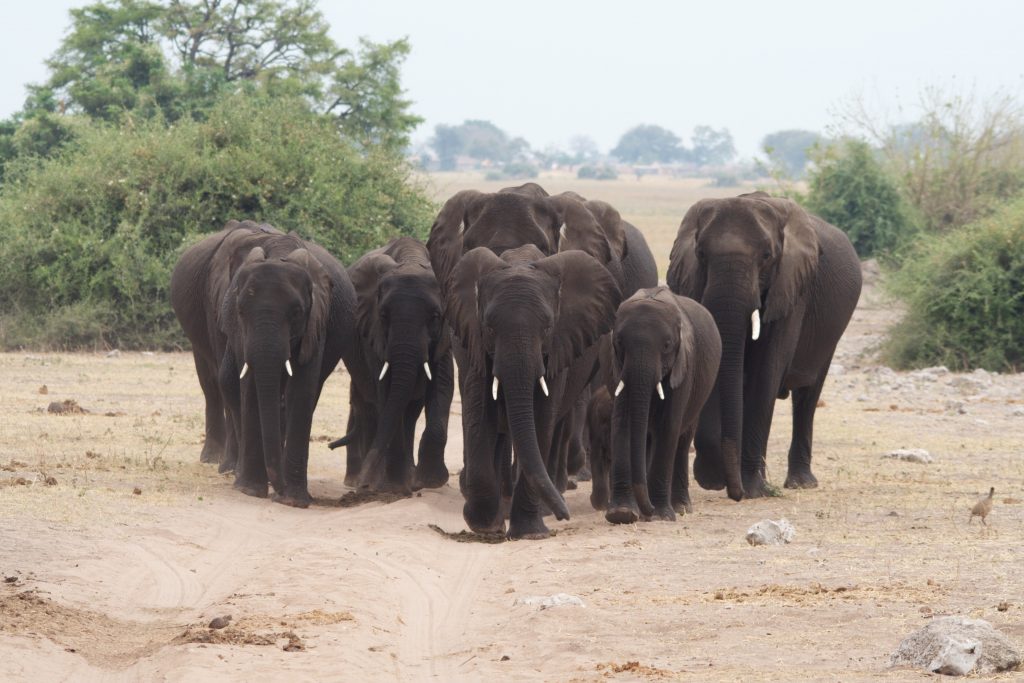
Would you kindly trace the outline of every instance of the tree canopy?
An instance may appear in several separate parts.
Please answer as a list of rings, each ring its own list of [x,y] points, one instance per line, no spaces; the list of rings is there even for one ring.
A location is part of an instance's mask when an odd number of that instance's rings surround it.
[[[668,129],[656,125],[642,124],[635,127],[623,134],[615,148],[611,149],[611,155],[623,161],[631,163],[669,163],[680,160],[684,154],[680,139]]]
[[[522,138],[512,138],[504,131],[491,122],[482,120],[467,120],[456,126],[440,124],[435,127],[435,134],[430,143],[438,157],[441,170],[451,170],[455,168],[457,156],[463,155],[481,161],[487,160],[501,163],[505,163],[516,160],[529,150],[529,144]]]
[[[817,132],[798,129],[789,129],[774,132],[765,136],[762,141],[762,149],[772,162],[781,167],[782,171],[792,178],[798,178],[802,176],[808,162],[810,150],[823,139]]]
[[[716,129],[705,125],[699,125],[694,128],[691,138],[691,147],[686,151],[684,158],[699,166],[720,165],[725,164],[735,158],[736,152],[732,136],[727,128]]]

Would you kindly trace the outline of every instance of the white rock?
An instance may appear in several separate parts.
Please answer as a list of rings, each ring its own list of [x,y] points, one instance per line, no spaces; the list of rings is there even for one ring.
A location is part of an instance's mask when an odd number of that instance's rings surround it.
[[[119,357],[122,353],[117,349],[115,349],[106,353],[106,358],[115,358]]]
[[[903,640],[889,661],[892,666],[912,666],[947,675],[964,675],[968,673],[988,674],[1015,669],[1022,663],[1021,651],[1003,634],[998,631],[987,621],[954,616],[935,618],[923,628]]]
[[[751,526],[746,533],[746,539],[748,543],[755,546],[760,545],[779,545],[789,543],[795,536],[796,532],[794,527],[784,518],[776,521],[765,519]]]
[[[840,364],[832,363],[829,368],[828,373],[831,376],[836,376],[844,374],[846,370],[844,366]]]
[[[571,606],[586,607],[581,598],[565,593],[558,593],[550,596],[525,596],[516,599],[514,605],[538,606],[542,610],[560,606]]]
[[[1024,407],[1017,407],[1010,413],[1014,416],[1024,416]]]
[[[934,459],[927,450],[918,448],[912,448],[910,449],[896,449],[882,456],[884,458],[889,458],[918,463],[928,464],[934,461]]]

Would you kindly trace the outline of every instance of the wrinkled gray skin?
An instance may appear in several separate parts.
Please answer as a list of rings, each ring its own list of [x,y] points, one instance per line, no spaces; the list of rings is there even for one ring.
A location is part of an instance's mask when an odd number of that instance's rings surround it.
[[[432,228],[428,247],[445,299],[448,321],[454,328],[453,350],[459,369],[460,392],[463,398],[464,464],[459,483],[466,500],[464,516],[471,529],[482,532],[503,530],[506,511],[510,509],[508,534],[514,538],[546,536],[537,495],[559,519],[569,514],[557,487],[550,480],[566,467],[552,462],[551,445],[559,408],[570,411],[590,380],[596,351],[590,349],[609,328],[619,297],[625,239],[621,229],[609,231],[587,203],[568,193],[552,197],[534,183],[489,194],[461,191],[446,202]],[[489,337],[500,341],[496,357],[482,353],[482,344],[471,340],[485,337],[455,319],[454,310],[470,311],[487,288],[469,276],[470,269],[500,270],[497,255],[528,246],[536,253],[519,255],[520,261],[536,261],[549,254],[583,252],[589,256],[587,268],[597,267],[591,280],[601,285],[581,294],[600,294],[602,314],[584,328],[558,312],[584,311],[586,296],[566,308],[550,290],[556,263],[579,261],[579,256],[552,262],[539,278],[536,267],[515,266],[518,285],[505,286],[506,293],[488,295],[490,302],[509,297],[505,305],[495,305],[493,329],[506,331]],[[496,411],[490,388],[495,366],[508,374],[508,382],[502,379],[498,398],[516,414]],[[537,353],[561,334],[557,364]],[[532,400],[541,376],[546,379],[550,396],[539,402]],[[563,320],[564,333],[546,331],[538,319]],[[593,354],[586,371],[572,372],[569,368],[587,353]],[[484,248],[495,257],[489,261],[478,252],[472,265],[463,265],[468,254]],[[518,467],[524,476],[516,477],[509,461],[514,442]],[[461,289],[453,286],[455,269],[463,268]],[[561,292],[574,295],[583,283],[574,281]],[[532,407],[526,408],[525,398],[531,399]]]
[[[700,301],[713,315],[722,338],[722,356],[716,386],[701,417],[696,436],[695,480],[705,489],[727,489],[732,500],[768,495],[765,474],[766,450],[775,400],[793,394],[793,435],[789,452],[786,488],[810,488],[818,485],[811,469],[812,426],[816,406],[837,344],[857,304],[862,284],[859,260],[848,238],[839,229],[808,213],[792,201],[757,192],[733,198],[701,200],[684,217],[671,254],[668,284],[674,292]],[[752,312],[759,311],[760,336],[754,341]]]
[[[450,477],[444,461],[450,407],[454,389],[454,373],[448,327],[444,323],[440,292],[425,245],[412,238],[402,237],[361,257],[347,269],[356,289],[361,369],[352,372],[346,484],[381,492],[409,495],[413,490],[443,486]],[[426,425],[420,441],[418,465],[413,463],[413,444],[416,421],[425,409]],[[387,362],[387,371],[380,377]]]
[[[235,487],[247,494],[265,498],[272,483],[276,501],[301,508],[310,504],[306,475],[311,418],[323,384],[340,359],[352,360],[355,298],[352,285],[340,263],[319,246],[282,233],[267,225],[232,221],[222,231],[199,242],[184,253],[171,276],[171,296],[173,308],[193,346],[197,370],[206,399],[207,436],[202,455],[209,462],[222,455],[221,469],[236,471]]]
[[[607,387],[602,385],[594,389],[587,406],[585,439],[592,476],[592,490],[590,498],[592,506],[597,510],[606,510],[610,499],[610,487],[609,475],[611,471],[611,424],[614,404],[611,393]]]
[[[687,477],[688,453],[699,415],[715,382],[721,350],[719,333],[711,315],[696,301],[673,294],[666,286],[641,290],[621,304],[617,312],[613,338],[614,367],[618,382],[605,388],[613,392],[614,407],[611,423],[611,496],[605,517],[612,523],[634,523],[638,518],[673,521],[676,512],[683,513],[691,510]]]

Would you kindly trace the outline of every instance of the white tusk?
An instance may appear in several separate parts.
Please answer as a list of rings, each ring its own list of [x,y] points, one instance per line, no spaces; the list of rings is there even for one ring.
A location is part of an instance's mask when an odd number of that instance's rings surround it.
[[[423,367],[428,380],[432,380],[432,376],[431,371],[429,366],[429,362],[424,362]]]
[[[248,371],[248,366],[247,362],[243,364],[243,367],[240,373],[239,378],[240,379],[244,378]]]
[[[760,333],[760,321],[759,312],[756,308],[751,315],[751,322],[752,326],[751,339],[756,341],[759,337]]]
[[[624,388],[624,381],[620,380],[619,384],[618,385],[615,390],[614,395],[615,397],[619,396],[622,391]]]
[[[665,400],[665,396],[661,382],[659,381],[657,384],[657,392],[661,400]]]
[[[285,368],[287,372],[287,373],[290,377],[294,375],[293,374],[292,368],[290,363],[290,359],[288,359],[285,363]]]
[[[546,397],[549,397],[549,391],[545,379],[542,375],[539,380],[540,385],[543,392]]]
[[[497,377],[494,376],[492,386],[492,396],[493,400],[497,401],[498,395],[499,381]]]
[[[390,364],[386,361],[383,366],[379,376],[378,381],[382,380],[386,374],[388,370]]]

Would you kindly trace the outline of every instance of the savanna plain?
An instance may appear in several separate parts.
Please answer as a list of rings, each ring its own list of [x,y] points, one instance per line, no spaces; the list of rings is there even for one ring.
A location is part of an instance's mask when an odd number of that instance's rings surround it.
[[[814,469],[821,487],[738,504],[692,485],[694,512],[676,521],[611,527],[589,504],[589,482],[567,493],[572,520],[550,523],[556,533],[547,540],[498,543],[465,542],[456,474],[461,466],[460,401],[456,393],[446,458],[453,475],[448,486],[390,502],[346,496],[343,454],[326,449],[346,425],[348,379],[340,366],[326,385],[315,417],[310,454],[311,508],[300,511],[233,491],[230,477],[200,463],[203,400],[189,353],[7,353],[0,356],[0,680],[69,681],[114,680],[541,680],[545,681],[656,680],[910,680],[931,677],[925,672],[888,669],[888,658],[902,638],[937,615],[954,614],[985,618],[1018,642],[1024,641],[1024,457],[1024,378],[986,373],[894,372],[877,361],[877,346],[901,311],[877,287],[877,272],[867,264],[865,292],[840,347],[817,414]],[[568,189],[611,202],[647,235],[663,277],[676,228],[687,207],[701,197],[734,195],[743,188],[711,188],[702,180],[646,177],[603,182],[544,175],[537,180],[553,193]],[[790,430],[788,401],[778,402],[768,456],[769,477],[781,485]],[[751,547],[743,536],[755,521],[785,517],[798,531],[789,545]],[[483,182],[478,176],[443,174],[424,179],[440,201],[461,188],[496,189],[514,182]],[[997,493],[987,527],[968,517],[972,505],[992,485]],[[560,593],[575,595],[584,603],[543,609],[516,600]],[[925,465],[882,457],[896,448],[927,448],[935,461]],[[231,615],[229,626],[211,631],[210,620]],[[48,412],[50,403],[65,403],[65,413]]]

